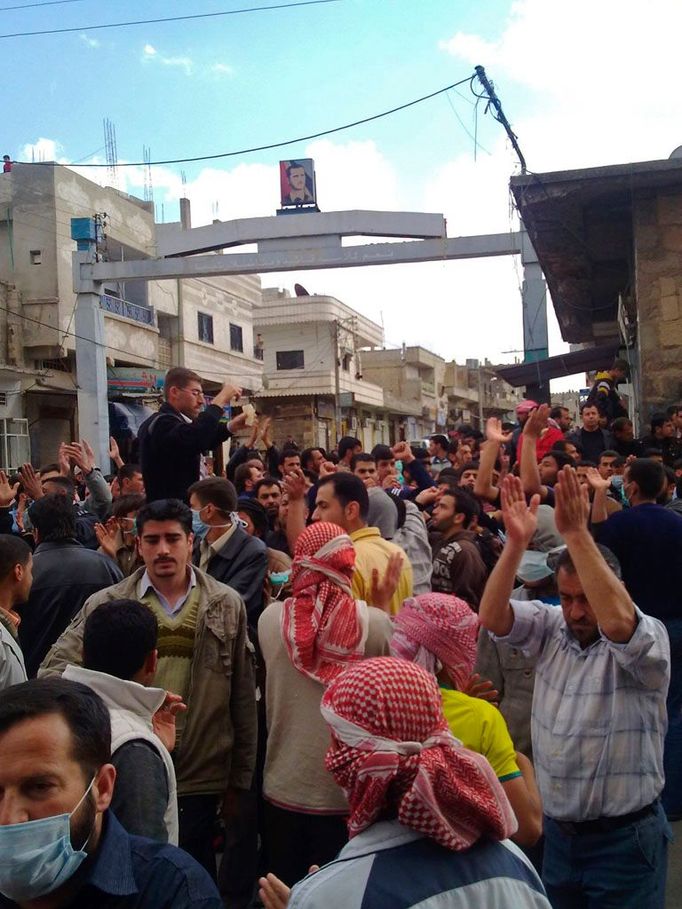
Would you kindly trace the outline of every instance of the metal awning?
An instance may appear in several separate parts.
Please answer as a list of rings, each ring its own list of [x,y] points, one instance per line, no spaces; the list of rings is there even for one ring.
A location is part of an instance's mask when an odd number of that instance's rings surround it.
[[[544,385],[551,379],[593,370],[610,368],[613,360],[618,354],[619,344],[611,343],[570,352],[541,360],[494,368],[495,375],[515,387],[531,385]]]

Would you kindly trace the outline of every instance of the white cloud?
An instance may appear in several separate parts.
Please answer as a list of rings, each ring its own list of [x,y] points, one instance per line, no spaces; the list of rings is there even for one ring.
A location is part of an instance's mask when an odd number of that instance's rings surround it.
[[[217,62],[212,64],[210,68],[211,72],[217,75],[233,75],[234,71],[230,65],[221,62]]]
[[[19,159],[27,162],[38,161],[57,161],[63,148],[56,140],[45,138],[40,138],[34,143],[28,143],[23,146],[20,152]]]
[[[101,46],[99,40],[95,38],[92,38],[85,34],[80,34],[80,38],[88,47],[93,48],[98,48]]]
[[[191,75],[193,70],[193,61],[188,55],[175,55],[167,56],[162,54],[152,45],[148,43],[143,46],[143,54],[142,61],[145,62],[153,61],[167,67],[176,67],[184,70],[186,75]]]

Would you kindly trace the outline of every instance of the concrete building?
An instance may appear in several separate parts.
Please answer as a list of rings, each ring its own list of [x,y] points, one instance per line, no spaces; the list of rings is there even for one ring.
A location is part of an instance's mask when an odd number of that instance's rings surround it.
[[[490,416],[498,416],[504,419],[513,419],[514,409],[522,396],[518,391],[497,376],[495,367],[487,360],[482,363],[476,359],[469,359],[462,365],[452,361],[445,365],[445,391],[448,401],[448,425],[452,427],[459,423],[466,423],[482,430],[484,421]]]
[[[366,352],[360,348],[383,343],[382,328],[333,297],[321,295],[291,296],[287,290],[268,288],[263,290],[262,302],[254,307],[253,316],[254,331],[262,343],[263,367],[263,387],[258,396],[258,409],[273,417],[274,437],[280,441],[291,435],[301,447],[317,445],[330,449],[341,435],[352,434],[361,439],[365,448],[389,440],[383,389],[370,378],[366,366]]]
[[[25,419],[30,427],[31,458],[36,465],[55,459],[59,442],[76,437],[75,296],[73,292],[71,218],[102,216],[105,237],[99,249],[100,257],[115,261],[150,258],[156,255],[156,230],[183,228],[154,225],[153,204],[96,184],[66,168],[50,164],[37,166],[16,164],[10,173],[0,175],[0,281],[6,286],[0,295],[0,418]],[[216,387],[228,378],[253,391],[261,385],[261,367],[254,355],[251,310],[261,291],[258,276],[157,281],[132,280],[108,284],[100,300],[105,317],[111,429],[124,442],[157,401],[162,373],[172,364],[189,366]],[[14,457],[9,467],[20,464]],[[2,393],[8,402],[3,410]]]
[[[583,349],[542,363],[547,378],[608,367],[615,352],[627,357],[631,365],[634,420],[645,430],[651,413],[682,400],[682,159],[673,159],[514,177],[510,185],[546,278],[564,340],[582,345]]]

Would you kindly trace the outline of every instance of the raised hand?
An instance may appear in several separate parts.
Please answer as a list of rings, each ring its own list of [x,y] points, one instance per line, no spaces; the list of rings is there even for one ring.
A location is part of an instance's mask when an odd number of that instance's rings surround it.
[[[403,565],[403,555],[395,552],[389,559],[384,573],[381,578],[378,569],[373,569],[370,594],[370,604],[385,611],[390,613],[390,603],[398,587]]]
[[[266,877],[261,877],[258,882],[259,886],[259,897],[262,902],[265,909],[285,909],[288,905],[290,893],[290,888],[282,881],[272,873],[268,873]]]
[[[9,507],[14,501],[18,492],[19,484],[18,482],[12,485],[10,485],[9,481],[4,471],[0,470],[0,507],[5,508]]]
[[[124,463],[121,457],[119,447],[116,439],[112,436],[109,440],[109,456],[111,460],[118,468],[122,467]]]
[[[597,468],[591,467],[585,470],[587,479],[591,487],[596,491],[603,490],[605,493],[611,487],[611,480],[602,477]]]
[[[463,693],[471,697],[475,697],[489,702],[497,706],[499,699],[499,692],[496,690],[492,681],[486,679],[482,679],[478,673],[474,673],[468,680],[466,685],[463,690]]]
[[[590,508],[588,488],[581,486],[576,470],[567,465],[559,473],[557,482],[554,488],[555,494],[555,506],[554,513],[557,530],[564,538],[573,534],[579,534],[587,531]]]
[[[485,431],[486,439],[490,441],[494,441],[501,445],[509,442],[512,436],[512,432],[504,432],[502,428],[502,421],[496,417],[491,417],[486,420]]]
[[[99,545],[105,554],[109,556],[111,559],[115,560],[117,551],[115,531],[104,524],[96,523],[94,529]]]
[[[180,695],[167,691],[165,700],[161,706],[152,717],[152,723],[155,734],[159,737],[169,752],[173,751],[176,741],[176,718],[178,713],[186,710],[187,708]]]
[[[321,479],[322,478],[330,475],[337,472],[337,465],[330,461],[322,461],[320,465],[319,475]]]
[[[260,422],[260,436],[263,443],[267,449],[272,447],[272,439],[270,434],[272,418],[265,415]]]
[[[43,497],[44,494],[41,483],[40,478],[33,467],[29,462],[20,467],[19,471],[24,489],[29,497],[35,501]]]
[[[23,492],[19,494],[18,501],[18,507],[16,512],[15,519],[18,529],[23,533],[25,529],[24,524],[24,518],[27,506],[27,494]]]
[[[415,458],[411,450],[409,443],[405,441],[401,441],[392,447],[392,453],[397,460],[401,460],[404,464],[408,464],[415,460]]]
[[[535,438],[539,438],[548,425],[550,409],[549,405],[545,404],[540,404],[536,409],[531,412],[523,428],[523,435]]]
[[[537,512],[540,502],[540,495],[533,495],[530,505],[527,505],[521,480],[514,476],[506,476],[501,487],[501,503],[505,532],[508,540],[526,549],[537,528]]]
[[[71,477],[71,467],[69,457],[67,450],[67,443],[62,442],[59,446],[58,455],[58,460],[61,476],[67,477]]]
[[[301,469],[295,469],[285,476],[283,480],[283,486],[290,502],[303,499],[306,493],[306,479]]]

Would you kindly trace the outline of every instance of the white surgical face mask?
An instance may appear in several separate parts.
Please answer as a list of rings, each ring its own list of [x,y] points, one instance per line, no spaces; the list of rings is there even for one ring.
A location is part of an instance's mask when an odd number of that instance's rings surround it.
[[[72,812],[27,822],[4,826],[0,826],[0,893],[17,903],[36,899],[59,888],[73,876],[87,856],[85,849],[92,833],[92,829],[87,840],[79,850],[74,850],[70,836],[70,819],[74,815],[90,792],[95,780],[95,776]]]

